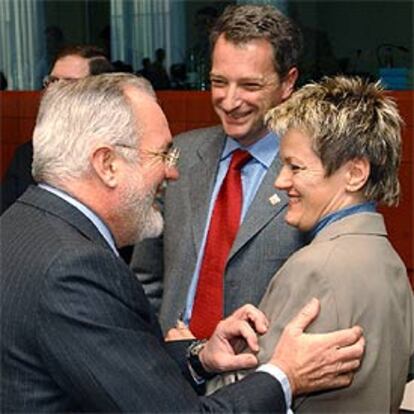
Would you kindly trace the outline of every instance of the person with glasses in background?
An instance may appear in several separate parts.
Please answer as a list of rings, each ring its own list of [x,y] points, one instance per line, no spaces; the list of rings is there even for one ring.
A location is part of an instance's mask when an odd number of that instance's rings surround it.
[[[86,77],[75,82],[61,80],[48,87],[42,99],[33,136],[34,150],[33,175],[38,185],[30,187],[0,218],[2,259],[1,286],[2,341],[1,412],[99,412],[152,413],[171,412],[286,412],[292,396],[321,389],[349,385],[363,355],[364,341],[360,327],[317,336],[302,333],[319,312],[318,302],[314,299],[293,320],[271,358],[243,381],[208,397],[198,397],[194,388],[199,389],[207,376],[217,371],[256,367],[257,361],[253,354],[238,354],[237,350],[244,342],[257,353],[257,335],[265,332],[268,324],[263,314],[251,305],[247,305],[219,324],[211,339],[201,346],[197,342],[177,341],[165,344],[156,316],[152,311],[139,281],[118,255],[117,248],[160,234],[163,222],[161,214],[153,206],[155,193],[164,180],[175,181],[178,177],[179,151],[171,146],[172,139],[166,118],[148,81],[135,75],[115,73]]]
[[[43,85],[45,88],[50,84],[60,79],[75,80],[91,75],[96,75],[113,71],[113,67],[101,48],[91,45],[74,45],[65,47],[56,56],[49,75],[44,78]],[[29,185],[35,183],[33,179],[31,171],[33,155],[33,147],[32,140],[24,143],[17,148],[1,184],[1,214],[26,190]]]

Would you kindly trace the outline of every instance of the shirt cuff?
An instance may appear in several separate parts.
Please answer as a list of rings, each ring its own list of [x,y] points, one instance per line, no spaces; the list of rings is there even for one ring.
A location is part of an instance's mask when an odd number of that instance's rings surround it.
[[[259,366],[256,371],[259,372],[265,372],[269,374],[279,381],[282,387],[284,393],[287,410],[287,414],[294,413],[291,409],[292,399],[292,394],[290,384],[288,379],[285,373],[279,368],[272,364],[268,363]]]

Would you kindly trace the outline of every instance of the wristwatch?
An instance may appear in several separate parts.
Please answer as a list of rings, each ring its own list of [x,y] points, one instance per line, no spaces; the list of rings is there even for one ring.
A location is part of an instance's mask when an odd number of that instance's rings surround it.
[[[201,351],[204,347],[208,340],[204,339],[202,340],[197,340],[191,343],[187,350],[187,360],[189,364],[191,370],[195,373],[198,378],[195,379],[200,380],[207,380],[215,376],[216,374],[211,372],[207,372],[204,368],[201,362],[199,355]]]

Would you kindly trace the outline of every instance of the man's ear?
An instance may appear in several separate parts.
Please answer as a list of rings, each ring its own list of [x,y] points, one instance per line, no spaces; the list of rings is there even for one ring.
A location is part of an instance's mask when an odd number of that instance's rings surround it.
[[[102,146],[104,147],[99,147],[94,150],[91,157],[91,164],[93,169],[95,173],[103,183],[107,186],[111,188],[115,188],[117,186],[118,182],[117,174],[119,166],[119,159],[116,154],[112,147],[106,146]]]
[[[356,159],[349,161],[347,166],[346,181],[346,190],[350,192],[357,192],[361,190],[364,186],[369,178],[370,170],[370,165],[369,161],[365,158]]]
[[[298,76],[299,73],[297,68],[293,67],[288,71],[287,75],[283,78],[282,83],[282,101],[288,99],[294,90],[295,84],[297,80]]]

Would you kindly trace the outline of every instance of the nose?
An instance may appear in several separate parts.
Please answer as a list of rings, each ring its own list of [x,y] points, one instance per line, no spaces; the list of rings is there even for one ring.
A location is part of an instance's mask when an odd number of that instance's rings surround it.
[[[288,168],[287,166],[283,166],[275,180],[274,185],[275,188],[281,190],[287,190],[291,185],[291,173]]]
[[[241,101],[239,94],[239,90],[236,84],[231,84],[222,90],[223,95],[221,104],[223,109],[228,112],[229,112],[235,109],[240,106],[241,102]]]
[[[176,181],[179,177],[179,172],[176,166],[166,166],[165,175],[165,179],[169,181]]]

